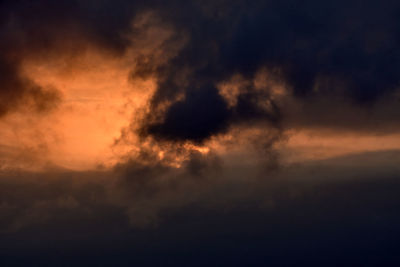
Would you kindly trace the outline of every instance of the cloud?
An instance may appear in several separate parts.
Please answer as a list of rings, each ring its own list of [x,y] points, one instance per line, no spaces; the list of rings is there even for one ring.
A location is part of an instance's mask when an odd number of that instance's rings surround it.
[[[393,131],[398,109],[394,98],[398,85],[398,35],[396,10],[398,5],[395,1],[360,4],[356,1],[338,1],[329,4],[311,0],[300,3],[296,1],[281,3],[266,1],[178,1],[152,1],[146,2],[102,1],[95,4],[91,1],[62,1],[56,4],[47,0],[34,1],[3,1],[0,8],[2,24],[0,31],[2,39],[0,59],[0,112],[3,116],[9,112],[29,106],[36,111],[46,111],[57,105],[61,98],[55,89],[37,85],[22,68],[29,59],[46,59],[62,54],[77,55],[87,48],[117,57],[131,57],[127,62],[132,64],[129,79],[133,83],[139,80],[154,80],[155,90],[146,106],[135,114],[131,126],[125,128],[119,142],[131,147],[119,160],[116,169],[123,172],[121,183],[131,188],[134,196],[157,194],[161,185],[176,186],[175,181],[190,177],[215,177],[209,169],[217,169],[221,162],[211,153],[202,153],[201,149],[212,149],[213,142],[230,149],[229,143],[244,143],[250,147],[259,147],[263,154],[256,154],[273,168],[278,165],[279,154],[274,151],[274,145],[285,138],[285,131],[294,128],[310,127],[372,132],[373,125],[379,123],[382,132]],[[130,143],[129,139],[133,135],[135,140]]]
[[[312,162],[300,165],[289,165],[277,172],[265,169],[253,162],[249,163],[242,159],[238,160],[193,154],[180,169],[163,166],[159,164],[147,165],[132,161],[119,166],[111,171],[75,172],[55,169],[44,172],[12,171],[2,172],[0,176],[0,215],[1,235],[45,227],[60,229],[71,227],[83,227],[96,224],[98,219],[109,225],[122,225],[127,228],[141,229],[162,227],[162,222],[171,219],[171,215],[193,207],[197,210],[206,210],[224,212],[235,210],[247,205],[259,213],[277,211],[281,209],[296,209],[296,202],[319,196],[320,189],[327,198],[336,193],[335,188],[353,184],[355,188],[347,188],[346,198],[349,203],[357,204],[351,197],[352,192],[358,194],[360,189],[365,195],[369,186],[379,184],[381,177],[389,177],[385,182],[399,184],[390,177],[396,177],[399,169],[396,161],[399,151],[385,151],[365,153]],[[366,195],[362,196],[370,203],[381,200],[385,191],[382,196],[376,194],[368,200]],[[392,193],[396,192],[397,187],[387,188]]]
[[[328,159],[321,161],[310,151],[311,162],[285,166],[278,146],[288,138],[288,132],[304,129],[355,134],[341,146],[347,146],[358,134],[369,135],[398,133],[400,56],[399,51],[399,1],[336,1],[329,3],[314,0],[298,1],[243,1],[239,0],[187,1],[62,0],[6,1],[0,2],[0,119],[8,126],[6,119],[13,112],[23,113],[8,134],[28,143],[29,151],[10,144],[2,145],[0,158],[6,167],[0,171],[0,226],[2,239],[17,233],[31,237],[38,228],[42,238],[51,240],[50,233],[55,232],[67,239],[71,233],[82,237],[105,236],[108,244],[122,243],[127,233],[133,235],[150,226],[160,227],[162,221],[175,227],[178,238],[200,237],[206,231],[194,233],[192,225],[182,235],[180,222],[195,219],[213,230],[211,241],[229,240],[224,233],[245,235],[247,239],[236,242],[242,248],[263,233],[272,241],[267,251],[278,251],[286,245],[327,235],[333,240],[338,240],[329,225],[333,223],[358,231],[364,220],[370,227],[383,216],[382,226],[397,228],[392,222],[398,218],[395,207],[398,203],[398,151],[374,152],[336,158],[329,157],[357,151],[352,147],[331,154],[320,146]],[[64,121],[60,112],[25,134],[21,129],[30,129],[31,115],[49,112],[62,102],[63,96],[56,87],[43,82],[39,74],[52,74],[69,70],[68,77],[76,78],[74,90],[81,90],[80,85],[106,91],[101,97],[118,103],[102,110],[94,93],[78,98],[79,106]],[[88,171],[73,171],[54,166],[47,162],[47,145],[58,144],[65,136],[73,140],[57,158],[67,163],[74,158],[82,169],[96,160],[81,160],[102,153],[105,144],[110,143],[130,113],[130,106],[134,114],[110,150],[117,153],[109,165]],[[98,117],[91,127],[91,114],[110,113],[114,107],[120,107],[125,116]],[[140,94],[129,95],[125,82],[123,75]],[[91,85],[100,78],[118,77],[118,81]],[[11,166],[41,166],[33,171],[12,169]],[[292,250],[300,254],[309,247],[301,243]],[[86,69],[106,65],[91,77]],[[113,67],[121,69],[114,75],[102,75],[102,71],[112,72]],[[340,135],[327,145],[334,147],[342,140]],[[58,119],[57,133],[53,139],[50,133]],[[104,128],[101,135],[91,131],[100,125]],[[287,240],[276,235],[290,236],[294,231],[298,234]],[[42,67],[56,71],[28,71]],[[119,120],[109,130],[106,122]],[[77,124],[73,118],[87,112]],[[300,136],[298,151],[305,150]],[[364,139],[360,144],[382,139]],[[118,92],[120,98],[108,97]],[[378,146],[365,146],[376,151]],[[83,131],[91,132],[83,138]]]
[[[261,68],[267,68],[277,79],[281,81],[298,100],[305,103],[312,102],[314,97],[346,99],[354,106],[368,106],[387,94],[393,93],[398,85],[398,60],[395,51],[397,46],[396,13],[397,4],[393,1],[382,4],[367,3],[361,6],[355,1],[329,4],[316,1],[275,3],[262,1],[254,1],[250,4],[240,1],[228,4],[222,0],[206,4],[196,2],[175,6],[173,2],[160,14],[174,25],[177,35],[184,33],[189,36],[187,43],[175,57],[162,66],[155,69],[158,80],[158,89],[153,98],[151,113],[159,111],[161,116],[158,121],[149,123],[144,126],[148,134],[173,140],[180,139],[198,142],[215,135],[225,133],[228,127],[243,121],[258,119],[267,122],[283,120],[280,114],[291,107],[280,106],[264,92],[265,98],[275,109],[274,113],[258,109],[254,99],[259,99],[260,95],[252,84],[238,95],[239,102],[229,110],[227,103],[218,98],[217,84],[228,80],[236,74],[242,75],[247,79],[253,79]],[[175,10],[173,18],[167,14],[171,9]],[[181,93],[184,97],[176,100]],[[333,103],[340,106],[341,101]],[[164,106],[170,105],[166,111]]]
[[[334,99],[331,106],[319,107],[322,113],[329,113],[332,106],[342,105],[343,98],[352,108],[375,109],[373,104],[383,98],[393,97],[398,85],[398,35],[396,11],[399,5],[393,0],[378,4],[370,2],[361,5],[356,1],[337,1],[333,3],[323,3],[316,1],[275,3],[270,1],[194,1],[187,3],[180,1],[148,1],[144,2],[104,1],[94,4],[90,1],[62,1],[55,5],[51,1],[41,0],[33,3],[28,1],[3,1],[1,6],[2,22],[2,53],[0,58],[2,71],[2,100],[1,107],[3,114],[27,101],[37,110],[44,110],[56,103],[58,98],[54,90],[37,86],[20,71],[22,62],[29,57],[42,57],[85,49],[80,43],[86,43],[105,50],[117,56],[133,56],[131,79],[156,79],[157,87],[138,132],[162,140],[200,143],[220,134],[226,134],[229,129],[243,123],[266,123],[273,127],[281,127],[286,115],[291,112],[290,102],[278,102],[267,88],[261,90],[253,83],[249,83],[235,94],[236,100],[229,102],[221,93],[219,86],[238,75],[249,81],[253,81],[263,68],[269,72],[269,78],[278,82],[302,105],[314,112],[313,99]],[[135,51],[134,55],[125,53],[129,49]]]
[[[59,93],[52,88],[43,88],[22,75],[19,69],[20,67],[18,62],[12,61],[0,56],[0,70],[1,74],[0,83],[0,116],[4,116],[10,111],[14,111],[22,108],[29,109],[27,110],[41,113],[53,109],[60,100],[61,97]]]

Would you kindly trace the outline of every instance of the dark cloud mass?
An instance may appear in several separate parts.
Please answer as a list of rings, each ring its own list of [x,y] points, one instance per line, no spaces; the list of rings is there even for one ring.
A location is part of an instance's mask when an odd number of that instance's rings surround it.
[[[260,115],[253,110],[255,106],[251,100],[256,96],[255,88],[248,88],[246,94],[239,94],[240,105],[227,112],[222,101],[214,101],[217,94],[216,84],[238,73],[252,79],[261,67],[280,70],[277,75],[292,91],[295,96],[306,102],[315,95],[329,97],[341,95],[350,99],[357,105],[370,105],[383,96],[397,89],[398,83],[399,56],[398,51],[398,4],[394,2],[375,3],[352,1],[336,1],[332,3],[317,1],[257,1],[247,2],[235,1],[229,4],[222,1],[217,1],[207,5],[196,2],[187,3],[173,10],[169,8],[160,14],[167,13],[167,20],[172,20],[177,30],[177,34],[185,33],[189,34],[189,40],[176,57],[156,71],[159,78],[159,88],[153,100],[154,110],[165,101],[171,101],[173,95],[183,92],[188,96],[185,100],[173,103],[161,123],[150,124],[149,133],[158,135],[162,127],[166,137],[171,139],[196,140],[222,132],[232,123],[250,119],[248,115]],[[264,116],[254,118],[266,121],[283,119],[264,112]],[[206,95],[193,98],[199,87],[211,92]],[[195,112],[191,110],[198,106],[207,106],[210,112]],[[188,81],[181,83],[176,77],[186,72]],[[203,120],[211,122],[195,126],[193,122]],[[176,125],[176,113],[180,114],[181,123]],[[291,108],[275,106],[277,110]],[[219,117],[218,126],[215,125]]]
[[[7,114],[10,110],[14,110],[23,105],[33,108],[34,111],[41,112],[48,110],[55,106],[60,101],[60,96],[58,92],[51,88],[43,88],[33,82],[19,73],[18,67],[18,63],[10,62],[7,60],[0,61],[0,71],[2,75],[0,78],[0,116]]]
[[[172,140],[186,140],[201,141],[213,134],[225,131],[227,127],[226,122],[231,115],[223,99],[218,93],[216,89],[211,86],[208,88],[199,88],[193,89],[187,93],[184,100],[174,103],[167,111],[161,123],[149,125],[148,133],[164,138]]]
[[[117,59],[115,65],[129,64],[126,78],[140,94],[149,89],[135,85],[150,82],[156,86],[144,107],[140,106],[114,143],[115,157],[95,171],[72,171],[53,166],[43,154],[43,165],[33,170],[15,170],[0,162],[0,266],[41,266],[91,266],[266,266],[386,266],[400,261],[397,254],[400,229],[399,202],[399,152],[395,149],[327,159],[318,161],[313,159],[382,148],[365,144],[370,140],[384,140],[377,137],[359,141],[361,148],[343,148],[341,130],[363,135],[399,133],[400,29],[400,1],[242,0],[147,0],[2,0],[0,4],[0,120],[15,112],[23,112],[29,118],[37,113],[51,112],[64,98],[57,88],[39,85],[25,64],[80,56],[86,51],[104,55],[99,64]],[[29,140],[61,147],[64,156],[82,152],[83,156],[96,154],[107,137],[95,132],[81,139],[87,128],[79,129],[89,119],[77,123],[69,117],[54,123],[58,127],[76,132],[70,135],[74,148],[70,150],[61,144],[63,136],[45,134],[53,128],[46,125],[21,142],[21,152],[12,144],[1,144],[0,161],[11,155],[22,162],[47,152],[46,145],[29,155]],[[301,165],[280,163],[281,152],[276,149],[292,129],[299,129],[327,128],[338,134],[319,146],[312,138],[299,135],[292,154],[306,150],[309,141],[314,150],[309,153],[311,160]],[[85,112],[86,98],[79,98],[77,108],[67,106],[69,116],[78,116]],[[106,132],[114,138],[113,115],[99,119]],[[105,101],[113,108],[117,100],[109,98],[92,104],[94,114]],[[131,116],[131,111],[124,113],[136,99],[128,97],[120,116]],[[24,136],[18,130],[24,119],[3,136]],[[393,135],[384,148],[398,145]],[[90,90],[90,81],[75,90]],[[86,147],[83,143],[93,136],[95,140]],[[105,90],[109,87],[111,95],[113,88],[108,84],[98,86]],[[74,163],[73,156],[60,162]],[[87,65],[77,70],[85,74]],[[49,158],[57,153],[49,149]],[[85,154],[84,148],[96,150]],[[65,120],[69,128],[62,128]]]
[[[269,264],[276,266],[322,266],[376,266],[382,264],[389,266],[398,265],[397,243],[400,231],[398,161],[399,151],[387,151],[339,158],[301,166],[292,166],[279,173],[257,173],[254,167],[238,162],[220,172],[213,166],[207,166],[197,157],[182,170],[132,163],[116,170],[129,178],[116,180],[114,173],[100,172],[75,172],[55,170],[44,173],[4,172],[0,175],[0,248],[0,262],[6,266],[42,265],[83,266],[89,265],[108,266],[162,266],[166,264],[170,266],[240,266],[247,265],[262,266]],[[370,161],[383,160],[383,168],[378,170]],[[208,179],[199,179],[199,170],[208,171]]]
[[[357,105],[370,106],[378,99],[393,92],[398,88],[399,52],[399,4],[395,1],[372,2],[348,1],[337,1],[330,3],[318,1],[222,1],[148,1],[144,2],[116,1],[61,1],[56,4],[51,1],[3,1],[1,5],[2,64],[2,100],[2,114],[19,104],[17,100],[29,94],[38,106],[43,106],[43,99],[51,102],[51,97],[19,74],[20,63],[25,58],[61,45],[65,38],[85,39],[93,45],[102,47],[118,53],[124,51],[130,44],[126,34],[132,32],[132,20],[144,12],[154,12],[159,23],[172,26],[174,32],[170,38],[164,41],[161,49],[170,49],[176,40],[185,39],[183,46],[170,58],[160,63],[147,55],[138,58],[138,63],[132,74],[140,78],[153,74],[158,80],[158,88],[152,100],[150,116],[143,123],[140,132],[164,139],[201,142],[213,135],[224,132],[233,124],[250,120],[277,123],[283,119],[280,110],[291,109],[286,106],[280,106],[266,93],[263,98],[274,106],[274,111],[257,108],[252,99],[260,97],[251,84],[244,93],[239,93],[239,106],[229,107],[218,92],[217,85],[238,73],[251,80],[262,67],[266,68],[298,98],[306,103],[314,96],[330,97],[334,95],[340,95],[352,100]],[[135,43],[135,30],[132,38]],[[177,101],[179,94],[184,96]]]

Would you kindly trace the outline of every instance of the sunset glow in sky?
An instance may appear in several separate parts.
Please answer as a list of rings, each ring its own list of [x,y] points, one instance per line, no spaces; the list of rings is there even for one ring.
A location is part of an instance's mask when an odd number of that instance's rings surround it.
[[[400,4],[396,1],[296,1],[195,0],[191,1],[61,0],[9,1],[0,2],[0,266],[397,266],[400,261],[397,251],[400,238],[400,64]]]
[[[125,55],[116,58],[101,51],[85,50],[77,55],[66,55],[62,57],[24,61],[22,72],[39,86],[56,88],[61,97],[61,103],[53,110],[47,114],[33,115],[23,107],[19,110],[6,115],[2,120],[1,145],[4,151],[2,168],[25,168],[29,170],[41,170],[51,165],[73,170],[92,170],[104,167],[110,168],[122,157],[130,153],[134,156],[141,145],[134,133],[130,138],[129,144],[118,144],[124,131],[135,126],[135,121],[139,120],[148,106],[156,87],[156,79],[152,77],[142,80],[131,78],[131,57],[136,58],[129,50],[129,58]],[[278,151],[283,154],[283,161],[304,161],[325,159],[355,153],[400,149],[400,139],[397,133],[382,134],[345,132],[322,128],[294,127],[283,132],[285,137],[277,146]],[[241,88],[249,83],[236,75],[232,80],[221,83],[219,92],[229,105],[236,105]],[[261,91],[266,84],[272,84],[272,93],[277,99],[287,97],[284,87],[268,80],[268,73],[261,71],[254,81]],[[215,139],[200,146],[185,144],[185,149],[207,153],[211,150],[217,153],[230,153],[223,143]],[[233,139],[234,147],[245,154],[247,148]],[[160,147],[159,156],[164,157],[166,152]],[[183,159],[176,158],[177,163]],[[251,132],[243,135],[251,135]]]

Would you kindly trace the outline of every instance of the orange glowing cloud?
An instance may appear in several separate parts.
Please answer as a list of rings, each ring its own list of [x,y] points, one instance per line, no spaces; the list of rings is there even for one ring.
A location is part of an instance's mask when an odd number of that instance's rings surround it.
[[[45,53],[25,56],[21,64],[21,73],[39,86],[55,88],[61,96],[61,103],[52,111],[40,116],[25,111],[11,113],[1,119],[0,126],[5,130],[0,133],[0,153],[4,155],[4,160],[0,161],[0,168],[19,168],[38,169],[50,165],[77,170],[91,169],[101,166],[112,166],[124,156],[134,156],[141,145],[136,135],[130,133],[130,139],[126,146],[114,144],[123,137],[125,128],[129,133],[134,129],[155,90],[157,80],[150,72],[145,74],[141,68],[141,60],[151,58],[154,64],[162,64],[180,48],[183,40],[178,40],[175,46],[166,50],[159,47],[174,33],[168,26],[160,23],[152,12],[144,13],[133,20],[132,27],[134,34],[125,37],[132,43],[120,54],[92,45],[79,35],[62,43]]]
[[[5,130],[1,134],[1,145],[12,144],[13,150],[33,150],[40,154],[40,159],[66,168],[79,169],[93,168],[98,164],[111,164],[113,155],[111,147],[115,139],[119,137],[121,128],[130,124],[134,112],[144,106],[154,88],[154,82],[150,80],[133,82],[128,79],[132,67],[122,58],[118,58],[95,51],[86,51],[75,58],[63,57],[51,58],[44,61],[25,61],[24,66],[24,71],[28,77],[41,86],[51,86],[57,88],[62,96],[62,102],[56,110],[44,116],[31,116],[21,113],[12,114],[3,119],[0,123]]]

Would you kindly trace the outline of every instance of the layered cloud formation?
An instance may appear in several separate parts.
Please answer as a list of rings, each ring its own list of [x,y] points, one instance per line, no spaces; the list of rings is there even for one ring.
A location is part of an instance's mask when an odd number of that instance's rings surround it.
[[[141,42],[142,46],[136,52],[132,66],[132,77],[145,79],[151,77],[157,80],[157,88],[151,100],[149,113],[141,128],[141,133],[163,139],[201,142],[214,135],[226,132],[231,125],[251,121],[261,121],[271,123],[275,127],[282,119],[282,110],[291,109],[273,99],[270,88],[258,88],[251,82],[243,85],[235,95],[235,105],[230,106],[220,93],[218,85],[240,75],[243,79],[252,81],[263,68],[268,71],[270,79],[274,79],[308,107],[315,97],[332,98],[337,106],[347,99],[355,105],[370,106],[382,97],[392,97],[398,85],[398,53],[397,4],[394,0],[379,4],[342,1],[328,4],[317,1],[275,3],[267,1],[254,1],[250,4],[240,1],[229,3],[222,1],[204,1],[185,3],[176,0],[167,4],[157,1],[138,3],[104,1],[94,4],[89,1],[71,1],[54,4],[49,1],[19,2],[3,1],[2,6],[2,113],[15,108],[28,97],[38,110],[46,109],[47,103],[57,101],[56,94],[39,87],[21,72],[21,63],[30,58],[57,57],[57,53],[79,53],[79,44],[86,43],[121,56],[125,51]],[[160,29],[156,36],[149,33],[156,28]],[[155,39],[147,42],[143,42],[147,37]],[[160,43],[152,47],[151,41]]]
[[[244,218],[232,223],[231,214],[248,209],[250,216],[272,216],[277,226],[287,219],[295,218],[301,221],[321,223],[332,214],[323,210],[326,202],[339,202],[338,210],[331,204],[337,224],[347,217],[341,210],[351,213],[361,210],[361,217],[350,217],[358,223],[378,214],[389,228],[396,230],[392,221],[399,219],[392,212],[397,199],[400,100],[400,4],[396,1],[294,1],[244,1],[240,0],[186,1],[61,0],[9,1],[0,2],[0,157],[0,217],[1,235],[9,241],[16,232],[30,237],[35,227],[53,228],[62,233],[67,220],[80,230],[98,221],[115,230],[117,238],[134,228],[162,227],[164,220],[168,223],[196,212],[210,214],[237,230]],[[386,177],[376,196],[368,197],[379,177]],[[352,194],[360,198],[372,208],[360,208]],[[347,209],[340,199],[342,188],[351,208]],[[305,210],[307,220],[292,215]],[[392,200],[388,209],[380,209]]]

